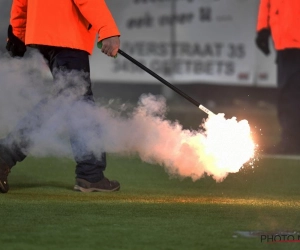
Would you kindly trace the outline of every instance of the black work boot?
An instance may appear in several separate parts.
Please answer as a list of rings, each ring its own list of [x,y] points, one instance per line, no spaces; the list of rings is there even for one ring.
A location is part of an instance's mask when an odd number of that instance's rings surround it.
[[[76,182],[74,188],[75,191],[86,192],[111,192],[120,190],[120,183],[117,181],[111,180],[113,181],[111,181],[104,177],[103,179],[98,182],[94,183],[89,182],[86,180],[78,178],[76,178]]]
[[[10,169],[8,165],[0,158],[0,192],[3,193],[7,193],[9,189],[9,187],[7,179],[9,172],[10,174]]]

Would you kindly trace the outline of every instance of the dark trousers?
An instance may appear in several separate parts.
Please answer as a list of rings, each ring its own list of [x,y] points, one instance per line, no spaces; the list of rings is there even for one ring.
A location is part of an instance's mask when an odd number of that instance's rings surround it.
[[[286,148],[290,148],[292,150],[299,151],[300,149],[300,82],[300,49],[285,49],[277,52],[277,57],[276,61],[277,65],[277,79],[279,91],[278,102],[278,117],[281,129],[281,145]]]
[[[95,105],[91,86],[89,60],[89,56],[87,52],[73,49],[47,46],[37,46],[37,48],[46,60],[51,71],[54,79],[53,85],[55,90],[51,96],[42,100],[21,120],[13,131],[5,138],[1,140],[0,145],[1,155],[8,165],[12,167],[18,162],[23,161],[29,152],[28,151],[32,142],[30,136],[34,129],[41,127],[47,116],[51,117],[51,112],[56,112],[51,107],[50,103],[62,100],[66,100],[70,92],[75,92],[77,87],[80,90],[76,92],[81,94],[67,104],[71,107],[76,102],[83,102],[87,105]],[[78,133],[70,121],[68,124],[70,135],[70,140],[76,164],[76,177],[85,179],[91,182],[96,182],[100,180],[104,177],[103,172],[106,167],[106,153],[99,153],[98,157],[86,148],[84,135]],[[77,77],[81,78],[78,82],[69,76],[75,72],[79,73]],[[58,84],[62,79],[64,82],[63,86]],[[88,126],[83,129],[90,129]],[[79,115],[75,113],[71,115]]]

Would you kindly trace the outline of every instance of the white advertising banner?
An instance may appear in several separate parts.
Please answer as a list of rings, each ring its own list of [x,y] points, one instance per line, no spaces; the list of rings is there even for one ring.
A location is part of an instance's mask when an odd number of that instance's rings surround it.
[[[255,29],[258,5],[258,1],[248,0],[229,0],[215,1],[201,0],[187,1],[177,1],[177,12],[179,16],[184,16],[191,17],[185,22],[179,22],[176,26],[176,37],[177,49],[176,60],[178,60],[178,70],[174,71],[176,81],[195,81],[216,82],[228,84],[252,85],[254,76],[255,51],[256,51],[254,40],[255,36]]]
[[[226,84],[248,86],[275,86],[275,65],[272,56],[264,57],[255,45],[256,25],[259,0],[132,0],[108,0],[108,4],[121,32],[121,49],[155,72],[173,83],[198,83],[203,82],[207,83]],[[95,48],[91,61],[91,73],[94,80],[142,83],[160,83],[151,76],[144,72],[135,65],[120,55],[116,59],[108,58]]]

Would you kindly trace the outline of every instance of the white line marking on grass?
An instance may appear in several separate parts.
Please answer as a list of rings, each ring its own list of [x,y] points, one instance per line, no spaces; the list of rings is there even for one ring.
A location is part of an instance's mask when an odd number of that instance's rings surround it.
[[[300,160],[300,155],[261,155],[262,158],[280,159],[295,160]]]

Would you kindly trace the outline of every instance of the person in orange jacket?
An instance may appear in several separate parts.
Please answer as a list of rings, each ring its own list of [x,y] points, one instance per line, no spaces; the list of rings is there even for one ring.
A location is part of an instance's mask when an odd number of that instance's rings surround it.
[[[11,9],[10,24],[8,28],[8,36],[6,48],[12,57],[23,57],[26,51],[26,46],[34,47],[42,54],[48,64],[55,82],[63,77],[66,83],[64,89],[60,89],[58,96],[66,94],[70,88],[77,84],[84,85],[84,91],[76,98],[88,105],[95,105],[91,85],[89,61],[89,57],[92,53],[96,36],[98,35],[98,42],[102,43],[102,52],[108,56],[115,57],[120,46],[120,33],[112,15],[104,0],[45,0],[41,1],[33,0],[13,0]],[[27,150],[32,142],[29,135],[37,127],[41,125],[38,117],[42,116],[43,107],[48,105],[48,100],[42,100],[25,118],[20,121],[19,125],[4,138],[0,140],[0,192],[5,193],[9,190],[7,178],[11,169],[16,163],[24,160],[27,155]],[[81,192],[102,191],[116,191],[120,189],[120,183],[106,178],[103,173],[106,167],[106,153],[100,153],[98,157],[83,144],[78,142],[82,139],[71,127],[71,143],[76,163],[76,177],[74,189]],[[82,77],[80,83],[70,80],[67,74],[76,71]]]
[[[276,52],[277,78],[277,82],[279,93],[278,97],[277,112],[281,133],[281,137],[278,144],[264,150],[268,154],[300,154],[300,135],[299,131],[300,125],[300,41],[300,31],[298,27],[300,22],[300,0],[294,0],[284,1],[280,0],[261,0],[260,2],[257,23],[257,28],[256,45],[265,55],[269,55],[270,51],[270,41],[272,38]]]

